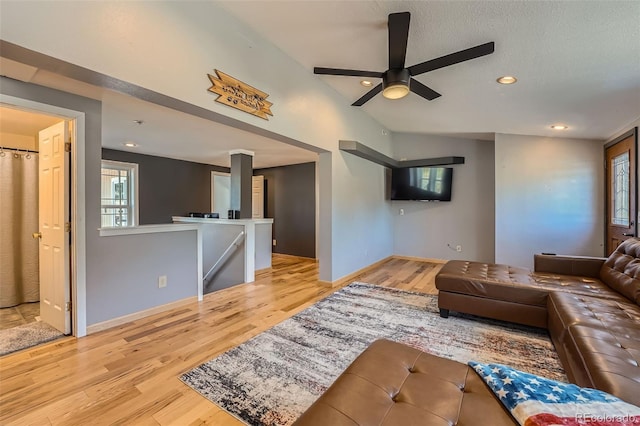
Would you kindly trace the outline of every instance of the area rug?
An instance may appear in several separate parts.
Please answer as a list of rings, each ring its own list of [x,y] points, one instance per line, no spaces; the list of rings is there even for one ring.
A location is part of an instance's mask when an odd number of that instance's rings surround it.
[[[465,363],[471,360],[486,363],[499,363],[557,380],[567,380],[552,344],[545,330],[519,326],[452,313],[448,319],[441,318],[438,313],[436,296],[409,292],[362,283],[352,283],[323,300],[244,343],[182,375],[181,380],[208,399],[249,425],[289,425],[305,411],[367,346],[377,339],[384,338],[404,343],[433,354]]]
[[[0,330],[0,356],[4,355],[34,346],[43,343],[51,341],[65,335],[48,324],[43,322],[38,321],[18,326],[8,329]]]

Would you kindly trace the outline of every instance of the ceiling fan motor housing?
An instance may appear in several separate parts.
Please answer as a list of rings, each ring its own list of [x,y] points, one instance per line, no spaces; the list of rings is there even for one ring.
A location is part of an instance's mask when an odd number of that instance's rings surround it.
[[[390,86],[399,85],[409,86],[410,77],[409,70],[405,68],[406,69],[390,69],[384,73],[383,78],[383,90]]]

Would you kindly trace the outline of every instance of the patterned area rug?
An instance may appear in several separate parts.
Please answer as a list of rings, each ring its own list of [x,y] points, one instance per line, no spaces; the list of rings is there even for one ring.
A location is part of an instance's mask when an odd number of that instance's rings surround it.
[[[556,380],[567,380],[552,344],[545,330],[513,325],[454,313],[447,319],[441,318],[438,313],[436,296],[414,293],[361,283],[352,283],[334,294],[237,347],[184,374],[181,380],[225,410],[250,425],[289,425],[305,411],[367,346],[377,339],[384,338],[405,343],[430,353],[465,363],[471,360],[486,363],[499,363]]]
[[[0,330],[0,356],[4,355],[34,346],[43,343],[51,341],[65,335],[48,324],[43,322],[38,321],[18,326],[8,329]]]

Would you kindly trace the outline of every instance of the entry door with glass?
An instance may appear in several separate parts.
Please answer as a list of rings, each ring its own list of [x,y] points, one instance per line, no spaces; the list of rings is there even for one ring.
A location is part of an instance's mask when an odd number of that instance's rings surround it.
[[[636,235],[636,220],[637,216],[636,189],[637,178],[636,171],[636,136],[635,131],[621,137],[606,147],[607,189],[606,187],[607,201],[606,255],[611,254],[621,242]]]

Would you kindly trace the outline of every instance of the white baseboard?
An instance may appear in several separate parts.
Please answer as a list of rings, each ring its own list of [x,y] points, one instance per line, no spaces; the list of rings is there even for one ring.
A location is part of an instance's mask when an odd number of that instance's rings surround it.
[[[439,264],[444,264],[448,262],[448,260],[431,258],[427,258],[411,256],[395,255],[391,256],[394,258],[408,260],[424,262]]]
[[[133,313],[87,326],[87,333],[88,335],[130,322],[149,316],[176,308],[188,304],[193,303],[198,301],[197,296],[194,296],[154,307],[141,311]]]

